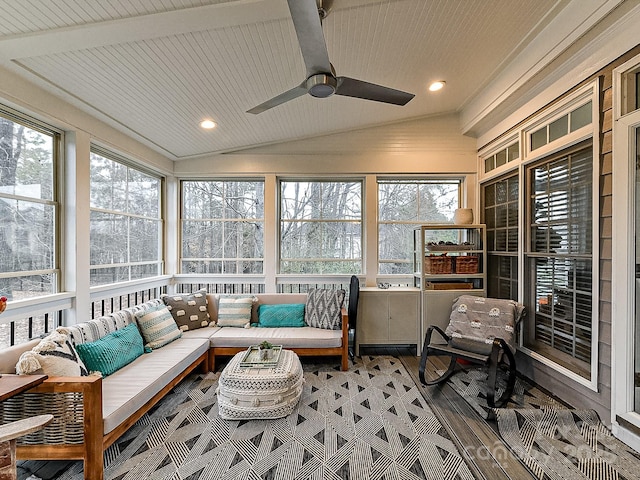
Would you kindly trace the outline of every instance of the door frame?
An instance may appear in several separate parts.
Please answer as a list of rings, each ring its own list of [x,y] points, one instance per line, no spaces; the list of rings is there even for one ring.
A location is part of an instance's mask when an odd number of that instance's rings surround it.
[[[615,435],[636,450],[640,450],[640,413],[635,411],[634,402],[635,352],[636,278],[635,268],[636,246],[635,197],[640,191],[636,192],[636,129],[640,129],[640,109],[623,114],[624,83],[625,73],[640,66],[640,55],[613,70],[613,122],[612,185],[613,191],[612,208],[612,301],[611,336],[612,353],[611,358],[611,418],[612,430]]]

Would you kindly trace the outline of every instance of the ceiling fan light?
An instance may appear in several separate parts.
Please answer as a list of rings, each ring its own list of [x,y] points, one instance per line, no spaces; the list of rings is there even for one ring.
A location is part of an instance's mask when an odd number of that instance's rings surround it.
[[[446,82],[444,81],[434,81],[429,87],[429,91],[433,92],[441,90],[445,85]]]
[[[335,93],[337,86],[336,78],[329,75],[323,74],[317,74],[308,78],[306,84],[309,94],[318,98],[327,98]]]

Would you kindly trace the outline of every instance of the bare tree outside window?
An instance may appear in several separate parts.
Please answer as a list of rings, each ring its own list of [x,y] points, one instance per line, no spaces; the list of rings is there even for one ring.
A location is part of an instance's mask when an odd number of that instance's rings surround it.
[[[58,291],[59,268],[56,251],[56,221],[59,206],[56,197],[54,177],[56,133],[37,130],[12,119],[0,116],[0,219],[0,295],[5,296],[11,301],[51,294]]]
[[[263,274],[264,252],[264,181],[241,181],[225,180],[223,181],[182,181],[182,257],[181,261],[182,273],[233,274]]]
[[[413,229],[418,226],[431,223],[452,223],[455,209],[459,207],[461,181],[453,179],[413,180],[390,180],[378,180],[378,273],[383,275],[394,274],[411,274],[413,269]]]
[[[90,157],[91,179],[90,247],[91,285],[103,285],[156,276],[162,274],[162,253],[161,178],[136,169],[110,158],[101,152],[92,150]]]
[[[349,182],[323,181],[280,181],[280,273],[291,274],[362,274],[362,185],[361,181]]]

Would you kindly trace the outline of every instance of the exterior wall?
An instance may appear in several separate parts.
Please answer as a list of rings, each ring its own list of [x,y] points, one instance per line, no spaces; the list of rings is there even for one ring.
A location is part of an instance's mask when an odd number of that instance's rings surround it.
[[[569,380],[549,367],[523,354],[518,354],[518,367],[522,373],[553,394],[576,408],[596,410],[604,423],[609,424],[611,416],[611,380],[612,352],[611,332],[612,324],[611,305],[612,293],[611,289],[612,271],[611,265],[613,244],[612,230],[612,70],[640,52],[640,45],[585,80],[576,88],[597,78],[600,78],[600,94],[599,139],[600,152],[597,160],[600,171],[600,179],[598,187],[599,201],[599,218],[600,240],[597,250],[600,273],[598,281],[599,295],[598,324],[598,388],[597,392]]]

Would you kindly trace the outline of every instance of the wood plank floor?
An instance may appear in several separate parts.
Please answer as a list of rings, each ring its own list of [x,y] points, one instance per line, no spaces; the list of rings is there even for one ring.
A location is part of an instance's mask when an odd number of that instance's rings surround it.
[[[419,383],[418,372],[420,357],[415,356],[415,346],[401,346],[399,347],[380,347],[361,349],[361,355],[391,355],[399,358],[424,396],[436,416],[452,438],[475,477],[480,480],[526,480],[535,478],[507,448],[499,437],[494,422],[484,420],[447,384],[436,386],[424,386]],[[45,480],[56,479],[69,463],[62,461],[25,461],[19,462],[18,480],[28,480],[32,474]],[[223,363],[217,368],[223,368]]]
[[[475,410],[446,383],[438,386],[427,386],[421,385],[418,375],[419,364],[420,358],[415,356],[399,356],[400,359],[422,393],[436,416],[448,432],[477,479],[497,480],[512,479],[524,480],[535,478],[530,472],[510,451],[503,442],[497,432],[495,425],[479,416]]]

